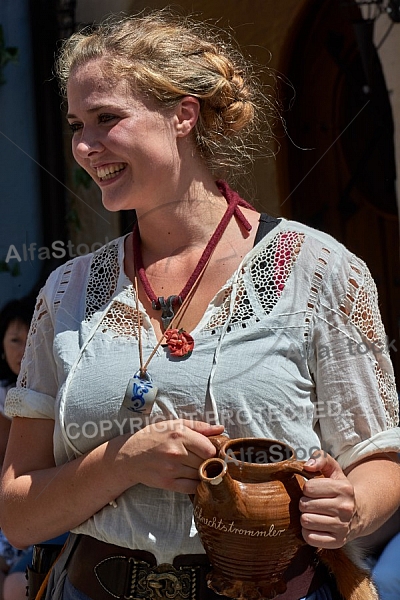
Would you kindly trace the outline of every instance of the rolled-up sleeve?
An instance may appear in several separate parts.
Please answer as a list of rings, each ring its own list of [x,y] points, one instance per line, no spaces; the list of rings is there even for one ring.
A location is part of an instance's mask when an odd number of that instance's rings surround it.
[[[5,411],[9,417],[22,417],[54,419],[54,407],[58,386],[56,367],[53,354],[54,329],[44,287],[38,296],[28,336],[24,355],[16,387],[9,390],[6,400]]]

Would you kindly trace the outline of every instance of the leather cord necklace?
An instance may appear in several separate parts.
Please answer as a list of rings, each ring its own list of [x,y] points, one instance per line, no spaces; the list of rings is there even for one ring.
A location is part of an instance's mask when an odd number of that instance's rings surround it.
[[[133,250],[134,254],[136,306],[138,329],[139,359],[140,363],[139,370],[129,379],[122,405],[133,412],[145,415],[150,415],[158,391],[147,369],[150,362],[161,344],[166,340],[171,356],[190,356],[194,344],[193,338],[182,329],[172,329],[181,320],[181,316],[188,305],[202,276],[210,261],[213,251],[221,238],[231,218],[234,214],[246,230],[250,231],[252,227],[238,207],[243,206],[255,209],[246,202],[224,182],[218,180],[217,185],[221,192],[227,200],[228,206],[221,220],[203,252],[201,257],[188,281],[178,296],[173,295],[166,298],[156,296],[148,280],[143,264],[140,243],[140,235],[138,226],[136,223],[133,230]],[[160,339],[146,361],[144,361],[141,333],[141,320],[139,308],[138,277],[146,293],[152,303],[153,309],[162,310],[161,318],[164,327],[164,331]],[[177,304],[177,311],[173,309]]]
[[[233,215],[235,216],[247,231],[251,230],[252,226],[240,210],[239,205],[254,210],[254,208],[244,200],[235,192],[230,188],[226,182],[218,180],[216,184],[228,203],[227,209],[205,248],[194,270],[182,290],[178,295],[171,295],[166,298],[162,296],[157,297],[151,286],[145,271],[141,250],[141,244],[139,227],[136,221],[132,233],[133,255],[135,270],[141,282],[143,288],[146,294],[151,301],[153,310],[162,310],[161,318],[164,329],[167,329],[175,315],[177,309],[184,301],[202,273]]]
[[[129,380],[122,405],[132,412],[150,415],[158,390],[154,383],[152,378],[147,369],[150,362],[163,342],[167,339],[167,344],[171,355],[178,356],[189,356],[194,345],[193,338],[182,329],[173,329],[173,325],[177,323],[189,302],[198,282],[207,266],[210,256],[203,268],[189,293],[181,304],[149,356],[146,361],[144,361],[141,329],[142,325],[139,306],[138,283],[138,279],[136,273],[134,279],[138,335],[139,357],[140,367]],[[179,348],[179,338],[178,341],[178,350],[171,352],[169,333],[182,337],[182,333],[186,343],[183,348]]]

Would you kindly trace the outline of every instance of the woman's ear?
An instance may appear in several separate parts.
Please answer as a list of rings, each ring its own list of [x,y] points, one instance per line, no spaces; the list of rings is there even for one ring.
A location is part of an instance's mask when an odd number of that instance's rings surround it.
[[[196,125],[200,109],[200,104],[198,99],[192,96],[184,96],[176,107],[176,129],[178,137],[184,137],[188,135]]]

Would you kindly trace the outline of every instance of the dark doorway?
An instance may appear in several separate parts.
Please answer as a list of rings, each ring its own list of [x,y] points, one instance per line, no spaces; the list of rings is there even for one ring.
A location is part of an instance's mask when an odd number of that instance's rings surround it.
[[[357,23],[361,17],[356,6],[340,0],[312,1],[303,19],[293,48],[287,73],[296,90],[296,98],[292,108],[286,115],[289,134],[298,147],[289,141],[286,148],[288,189],[287,194],[291,217],[333,235],[367,263],[377,285],[382,316],[391,347],[391,355],[398,381],[400,374],[400,344],[399,339],[400,299],[399,225],[395,189],[395,168],[392,115],[390,103],[378,56],[371,42],[371,24]]]

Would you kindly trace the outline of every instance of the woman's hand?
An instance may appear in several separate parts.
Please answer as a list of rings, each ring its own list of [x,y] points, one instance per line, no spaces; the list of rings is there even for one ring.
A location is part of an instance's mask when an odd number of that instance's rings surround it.
[[[222,434],[224,426],[212,425],[199,421],[179,419],[158,422],[147,426],[130,437],[120,451],[124,458],[130,460],[134,459],[134,483],[140,483],[151,487],[191,494],[195,493],[199,481],[198,468],[204,460],[215,456],[216,449],[207,436]]]
[[[354,487],[342,470],[336,460],[326,453],[316,452],[303,467],[310,472],[320,471],[324,477],[307,480],[303,489],[303,496],[300,501],[299,506],[301,513],[302,536],[310,546],[333,549],[342,547],[352,537],[352,533],[357,523],[357,507]]]
[[[126,433],[115,437],[101,444],[81,456],[60,465],[54,465],[53,444],[54,421],[47,419],[35,419],[14,417],[12,424],[0,489],[0,505],[1,527],[9,540],[15,547],[22,547],[55,537],[78,526],[115,500],[126,490],[137,483],[191,494],[195,492],[198,482],[198,467],[204,459],[215,455],[216,451],[208,436],[221,434],[224,428],[197,421],[172,420],[150,425],[135,434]],[[21,448],[29,448],[29,452],[21,452]],[[24,519],[19,518],[23,512]]]

